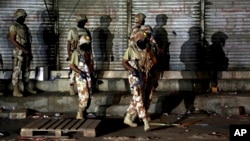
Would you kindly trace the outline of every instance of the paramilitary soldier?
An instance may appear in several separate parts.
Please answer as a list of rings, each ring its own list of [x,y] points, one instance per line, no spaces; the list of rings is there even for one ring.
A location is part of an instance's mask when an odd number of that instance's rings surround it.
[[[92,39],[91,35],[89,31],[85,26],[85,25],[88,21],[86,15],[78,15],[76,19],[77,25],[78,26],[73,28],[69,31],[67,39],[68,40],[67,45],[68,58],[70,61],[73,52],[76,50],[79,45],[81,37],[88,36],[88,37],[91,43]],[[75,95],[74,85],[75,83],[75,78],[74,73],[71,72],[71,69],[70,72],[70,89],[69,91],[70,95]],[[89,68],[90,70],[91,76],[93,76],[94,68],[94,63],[92,55],[92,49],[90,49],[89,52],[91,56],[90,64]]]
[[[147,41],[146,44],[148,44],[148,47],[152,48],[156,54],[154,46],[156,43],[152,35],[152,33],[153,31],[151,26],[147,25],[145,25],[145,20],[146,16],[142,13],[139,13],[134,16],[134,18],[135,24],[132,29],[131,32],[129,39],[129,44],[133,44],[134,41],[133,40],[138,31],[144,31],[142,32],[146,33],[146,37]],[[151,82],[147,84],[146,92],[144,94],[143,100],[146,111],[147,111],[150,106],[151,101],[151,97],[155,88],[158,84],[157,73],[156,75],[157,71],[155,67],[153,68],[155,69],[151,70],[151,76],[153,76]],[[138,115],[135,112],[132,116],[132,120],[135,121],[135,120]],[[148,120],[150,120],[150,116],[148,114]]]
[[[13,92],[13,96],[20,97],[24,96],[23,95],[20,90],[19,87],[19,75],[22,74],[22,79],[24,86],[24,91],[25,91],[32,94],[36,94],[36,91],[32,90],[28,85],[29,81],[30,67],[30,63],[32,59],[31,44],[31,33],[29,29],[26,24],[24,24],[27,14],[25,10],[23,9],[17,9],[14,14],[15,19],[17,20],[11,25],[9,29],[10,41],[14,46],[13,51],[13,58],[14,56],[13,63],[13,71],[12,78]]]
[[[149,41],[147,37],[147,33],[141,30],[137,31],[132,38],[123,58],[122,64],[129,72],[128,80],[129,80],[131,90],[132,90],[133,97],[127,110],[127,112],[123,122],[131,127],[135,127],[138,125],[137,124],[133,122],[133,115],[138,115],[138,117],[142,119],[144,123],[144,130],[149,132],[150,128],[148,121],[147,104],[150,104],[146,102],[144,102],[145,93],[149,90],[146,89],[152,89],[152,87],[149,87],[151,81],[152,82],[153,77],[152,73],[154,73],[152,71],[156,63],[156,58],[154,54],[153,50],[150,46]],[[148,96],[151,97],[152,95]]]
[[[88,33],[85,29],[81,30],[73,29],[72,31],[72,35],[76,35],[72,37],[74,37],[74,42],[76,42],[77,41],[76,50],[75,49],[71,55],[70,66],[70,67],[73,71],[74,81],[75,79],[77,87],[79,100],[77,115],[76,114],[76,119],[82,119],[86,118],[86,111],[90,103],[92,91],[92,84],[91,73],[93,73],[93,58],[91,46],[91,38]],[[85,20],[84,23],[82,23],[78,21],[78,26],[81,27],[80,23],[81,24],[85,24]],[[80,16],[84,18],[81,19],[86,19],[86,16]],[[76,44],[76,43],[72,43],[75,44]]]

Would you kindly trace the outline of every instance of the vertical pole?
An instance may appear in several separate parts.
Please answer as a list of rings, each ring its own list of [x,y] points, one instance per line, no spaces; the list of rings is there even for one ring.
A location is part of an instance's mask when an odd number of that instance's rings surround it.
[[[201,40],[204,47],[204,44],[203,39],[205,39],[205,33],[204,35],[205,29],[204,30],[205,26],[205,0],[201,0],[200,2],[200,6],[201,10],[200,8],[201,13],[200,11],[201,16],[200,14],[201,21],[200,24],[202,32],[201,30]]]
[[[55,52],[56,50],[56,70],[59,70],[60,68],[59,53],[59,11],[58,0],[54,0],[54,8],[56,21],[55,22],[55,32],[57,36],[56,36],[57,38],[55,50],[56,48]]]
[[[127,37],[128,39],[130,32],[131,34],[132,22],[132,0],[127,0],[127,11],[128,15],[127,16],[127,22],[128,26],[126,27],[128,27],[127,32],[128,37]],[[128,41],[127,44],[128,46]]]

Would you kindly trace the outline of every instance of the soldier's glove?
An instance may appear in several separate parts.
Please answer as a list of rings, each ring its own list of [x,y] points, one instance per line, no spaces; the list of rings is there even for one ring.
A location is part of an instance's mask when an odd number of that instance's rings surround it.
[[[86,72],[82,71],[80,74],[80,76],[83,78],[81,79],[86,79],[88,77]]]
[[[139,77],[139,71],[135,69],[132,71],[132,75],[136,77]]]

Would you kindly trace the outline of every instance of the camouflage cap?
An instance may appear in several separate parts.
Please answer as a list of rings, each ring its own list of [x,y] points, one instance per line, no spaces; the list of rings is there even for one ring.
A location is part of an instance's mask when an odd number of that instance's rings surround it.
[[[135,15],[135,21],[136,23],[139,22],[143,22],[141,21],[145,20],[146,17],[143,13],[139,13]]]
[[[17,19],[20,17],[24,16],[25,18],[27,15],[27,14],[25,10],[23,9],[17,9],[14,14],[14,17]]]
[[[86,16],[87,15],[81,14],[79,15],[77,15],[76,20],[77,23],[81,21],[86,21],[87,23],[88,20]]]

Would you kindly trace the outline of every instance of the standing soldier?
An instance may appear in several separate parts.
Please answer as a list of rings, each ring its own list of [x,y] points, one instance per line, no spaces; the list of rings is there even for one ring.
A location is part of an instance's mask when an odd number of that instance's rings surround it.
[[[36,94],[36,91],[32,90],[28,85],[29,81],[30,67],[30,63],[32,59],[31,44],[31,34],[29,29],[26,24],[24,24],[25,19],[27,15],[26,11],[23,9],[17,9],[14,14],[14,16],[16,20],[10,27],[9,31],[10,37],[10,42],[14,45],[13,54],[14,57],[13,62],[14,67],[13,68],[12,81],[13,89],[13,96],[20,97],[24,96],[23,95],[20,91],[19,86],[19,76],[22,72],[22,79],[24,86],[24,91],[25,91],[32,94]]]
[[[67,40],[68,40],[67,44],[68,60],[70,60],[73,52],[76,50],[79,44],[80,35],[81,36],[87,36],[91,39],[89,40],[92,41],[92,38],[90,33],[88,29],[84,27],[86,26],[85,25],[88,21],[86,15],[78,15],[76,19],[77,25],[78,26],[73,28],[69,31]],[[69,73],[70,81],[70,89],[69,91],[70,95],[75,95],[74,85],[75,83],[75,79],[74,72],[73,74],[71,68]],[[91,59],[91,72],[90,70],[91,76],[95,76],[93,75],[94,69],[94,64],[93,59]],[[92,56],[92,48],[90,51],[91,56]]]
[[[91,47],[91,38],[89,32],[84,28],[83,27],[87,21],[87,19],[85,15],[80,15],[77,21],[79,29],[75,28],[71,30],[71,34],[73,39],[73,44],[76,48],[73,52],[69,57],[71,57],[70,63],[70,67],[73,71],[74,81],[76,81],[78,93],[79,101],[77,114],[76,119],[82,119],[86,116],[85,114],[88,107],[90,103],[90,97],[92,93],[92,86],[91,75],[94,71],[92,50]]]
[[[131,32],[129,39],[129,44],[134,44],[133,41],[134,38],[137,33],[137,32],[142,31],[146,34],[146,38],[148,42],[147,41],[148,46],[154,50],[153,45],[154,47],[155,41],[152,35],[152,33],[153,31],[151,26],[147,25],[145,25],[145,20],[146,16],[142,13],[139,13],[134,16],[134,18],[135,24],[132,29]],[[158,85],[158,82],[156,78],[156,71],[154,68],[154,72],[152,69],[151,75],[154,76],[154,80],[152,77],[152,83],[148,83],[147,86],[149,89],[147,87],[147,91],[144,94],[143,100],[146,111],[148,110],[150,106],[151,98],[152,95],[156,85]],[[138,116],[137,113],[135,113],[132,115],[132,119],[134,122],[137,116]],[[148,115],[147,115],[148,120],[150,120],[150,116]]]
[[[142,119],[144,123],[144,130],[149,132],[150,128],[148,121],[147,109],[146,104],[149,104],[144,102],[145,93],[146,93],[148,86],[149,83],[152,82],[152,70],[156,63],[156,59],[154,55],[154,53],[151,47],[150,46],[149,41],[145,32],[140,30],[141,31],[136,32],[132,38],[123,58],[122,64],[124,68],[128,70],[130,74],[129,74],[128,78],[130,85],[131,90],[132,89],[133,93],[133,97],[130,103],[130,106],[128,107],[126,115],[123,122],[131,127],[135,127],[138,125],[137,124],[133,122],[133,115],[138,115],[138,117]]]

